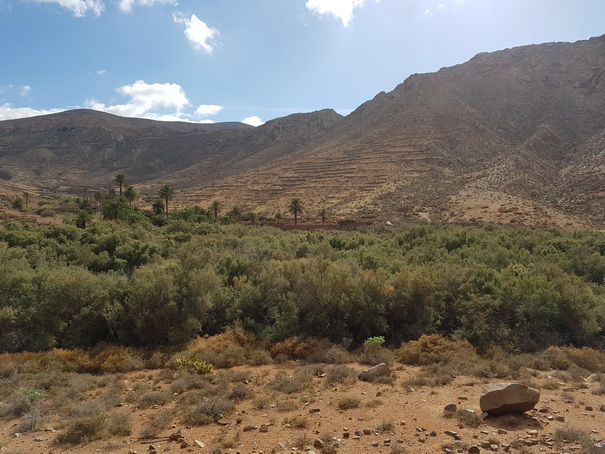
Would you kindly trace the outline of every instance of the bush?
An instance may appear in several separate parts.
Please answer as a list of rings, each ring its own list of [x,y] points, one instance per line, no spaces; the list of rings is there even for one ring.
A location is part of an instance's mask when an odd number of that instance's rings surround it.
[[[356,398],[348,397],[350,398],[344,398],[339,401],[337,405],[340,410],[346,410],[355,408],[359,408],[360,404],[360,400]]]
[[[463,358],[467,361],[478,356],[472,346],[466,341],[453,341],[439,335],[422,335],[418,340],[409,342],[402,344],[395,354],[398,360],[405,364],[416,365],[426,365],[436,363],[445,363],[452,362],[456,357]]]
[[[213,373],[213,369],[211,365],[203,361],[198,358],[176,358],[173,365],[175,369],[180,370],[186,370],[191,372],[195,372],[204,375]]]
[[[294,417],[286,418],[284,420],[284,425],[288,425],[292,428],[299,429],[307,428],[308,426],[308,420],[306,417],[302,416],[292,416]]]

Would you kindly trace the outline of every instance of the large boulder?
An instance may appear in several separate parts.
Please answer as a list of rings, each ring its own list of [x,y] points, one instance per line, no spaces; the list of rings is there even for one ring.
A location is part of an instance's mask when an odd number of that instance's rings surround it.
[[[369,382],[373,381],[377,378],[383,376],[390,376],[391,372],[390,368],[384,363],[381,363],[371,368],[361,371],[358,375],[359,380],[364,381],[369,381]]]
[[[480,405],[481,411],[495,416],[510,413],[522,413],[532,409],[536,406],[539,401],[540,395],[539,391],[528,386],[516,383],[492,383],[485,386],[482,390],[482,394],[480,398]]]

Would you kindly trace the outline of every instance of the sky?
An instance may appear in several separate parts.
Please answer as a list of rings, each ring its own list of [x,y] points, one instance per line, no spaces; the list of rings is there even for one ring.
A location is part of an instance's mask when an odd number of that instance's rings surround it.
[[[571,42],[605,34],[605,0],[0,0],[0,121],[79,108],[89,108],[129,117],[198,122],[240,121],[257,126],[276,117],[329,108],[346,115],[381,91],[390,91],[413,73],[424,73],[465,62],[478,53],[529,44],[558,41]]]

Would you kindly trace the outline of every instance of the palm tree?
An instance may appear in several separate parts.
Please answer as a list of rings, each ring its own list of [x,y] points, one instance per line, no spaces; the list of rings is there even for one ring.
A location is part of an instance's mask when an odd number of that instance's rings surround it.
[[[76,226],[80,228],[85,229],[87,224],[91,221],[93,217],[91,212],[89,210],[83,209],[78,212],[76,219],[75,217],[75,222]]]
[[[135,187],[131,185],[130,185],[125,188],[124,195],[125,199],[129,201],[129,206],[132,207],[132,202],[137,198],[138,194],[138,193]]]
[[[161,215],[164,210],[164,203],[162,200],[158,199],[152,203],[152,210],[154,213],[154,214],[158,216]]]
[[[326,209],[321,209],[318,213],[318,217],[319,215],[323,223],[325,223],[325,221],[328,215],[328,213]]]
[[[114,180],[114,182],[118,184],[119,186],[119,194],[121,198],[122,196],[122,187],[126,180],[126,179],[125,175],[121,174],[117,174]]]
[[[214,216],[214,220],[216,221],[218,217],[218,214],[220,210],[221,206],[221,202],[216,200],[214,202],[213,200],[211,207],[213,211]]]
[[[174,189],[172,186],[168,185],[163,185],[159,192],[159,196],[164,200],[165,204],[165,212],[167,218],[169,214],[169,201],[173,199],[174,193]]]
[[[288,209],[294,216],[294,222],[296,226],[297,224],[297,219],[299,214],[303,213],[304,208],[302,203],[300,199],[299,198],[296,198],[292,199]]]

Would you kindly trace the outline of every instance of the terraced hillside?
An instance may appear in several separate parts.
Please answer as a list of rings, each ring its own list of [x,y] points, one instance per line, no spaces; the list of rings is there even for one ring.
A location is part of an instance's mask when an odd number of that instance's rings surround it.
[[[473,221],[576,227],[603,225],[605,218],[605,190],[602,184],[605,162],[605,36],[577,42],[533,45],[478,55],[468,62],[430,74],[412,75],[389,93],[382,92],[344,118],[330,109],[280,118],[253,129],[238,124],[210,125],[167,124],[113,117],[110,123],[99,113],[83,112],[0,123],[0,175],[8,182],[32,184],[42,190],[79,191],[85,186],[110,184],[115,173],[124,173],[146,193],[155,195],[160,185],[167,183],[178,189],[174,206],[207,205],[214,200],[271,215],[285,211],[292,197],[302,198],[310,218],[323,208],[340,217],[370,217],[395,221],[420,217],[450,221]],[[77,120],[80,114],[88,118],[88,123]]]

